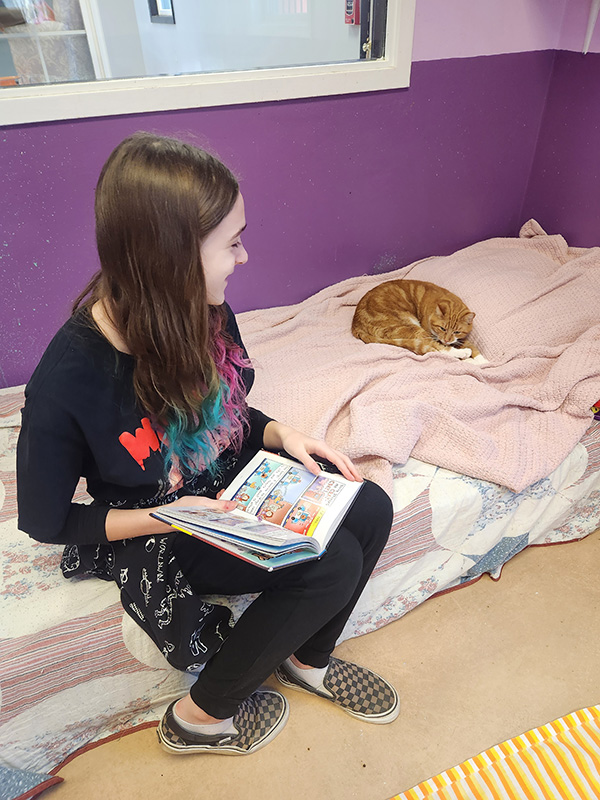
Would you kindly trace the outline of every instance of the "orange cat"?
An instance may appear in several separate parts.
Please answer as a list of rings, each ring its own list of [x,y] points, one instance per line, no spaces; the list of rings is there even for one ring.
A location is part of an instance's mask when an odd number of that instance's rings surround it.
[[[415,280],[391,280],[378,285],[365,294],[357,305],[352,324],[352,334],[366,343],[384,343],[406,348],[417,354],[423,354],[434,351],[445,352],[460,359],[479,356],[479,350],[465,338],[471,333],[475,315],[458,297],[447,290],[432,283]]]

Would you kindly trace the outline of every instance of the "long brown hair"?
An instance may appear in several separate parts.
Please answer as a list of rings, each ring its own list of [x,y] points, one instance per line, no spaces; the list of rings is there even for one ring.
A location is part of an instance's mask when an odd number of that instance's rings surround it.
[[[102,300],[113,324],[135,359],[134,389],[141,407],[159,420],[168,422],[174,413],[178,420],[177,429],[197,430],[207,416],[206,399],[215,395],[222,380],[216,364],[215,338],[223,324],[223,309],[208,305],[200,251],[201,242],[230,212],[239,194],[239,184],[227,167],[207,152],[177,139],[141,132],[127,138],[111,153],[100,174],[95,195],[96,237],[101,268],[74,303],[73,311]],[[225,336],[226,350],[235,351],[234,343]],[[242,399],[233,397],[233,404],[242,408]]]

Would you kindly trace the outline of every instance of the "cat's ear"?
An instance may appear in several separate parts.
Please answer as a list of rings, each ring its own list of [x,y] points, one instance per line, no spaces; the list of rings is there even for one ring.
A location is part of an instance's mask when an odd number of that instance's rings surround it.
[[[438,301],[435,312],[438,316],[443,317],[447,316],[448,310],[448,303],[445,301]]]
[[[463,318],[464,322],[468,324],[472,324],[475,314],[474,312],[468,312]]]

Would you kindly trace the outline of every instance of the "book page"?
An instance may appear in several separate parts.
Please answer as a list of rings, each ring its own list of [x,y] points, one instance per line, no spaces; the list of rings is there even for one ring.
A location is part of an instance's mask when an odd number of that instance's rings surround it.
[[[231,537],[243,540],[253,540],[270,545],[275,549],[289,542],[289,534],[279,527],[247,515],[236,510],[229,512],[216,511],[208,508],[185,508],[179,507],[172,513],[168,507],[157,512],[155,516],[172,524],[177,523],[186,524],[193,530],[224,531]]]
[[[324,472],[317,476],[309,472],[303,465],[288,461],[276,455],[262,452],[259,456],[259,463],[247,475],[245,470],[223,494],[223,499],[231,499],[236,501],[240,510],[250,513],[262,520],[277,524],[291,533],[310,537],[315,535],[319,523],[327,517],[336,518],[340,515],[334,512],[336,505],[346,506],[347,495],[354,493],[354,488],[348,489],[349,482],[339,476]]]

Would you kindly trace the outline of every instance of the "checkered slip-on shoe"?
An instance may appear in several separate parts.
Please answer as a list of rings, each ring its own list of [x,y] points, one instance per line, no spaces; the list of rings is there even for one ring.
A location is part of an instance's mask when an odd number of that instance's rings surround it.
[[[400,702],[396,690],[378,674],[355,664],[330,657],[328,668],[323,681],[324,690],[316,689],[290,673],[283,664],[275,670],[275,674],[279,681],[286,687],[314,694],[328,699],[353,716],[367,722],[381,724],[392,723],[400,713]]]
[[[185,730],[177,723],[173,715],[173,708],[176,703],[171,703],[158,726],[157,733],[160,744],[171,753],[180,754],[205,753],[209,752],[230,755],[245,755],[255,752],[267,744],[278,735],[286,724],[289,713],[289,709],[286,699],[278,692],[270,690],[261,690],[255,692],[241,704],[233,719],[233,723],[238,733],[226,733],[215,735],[204,735],[192,733]]]

